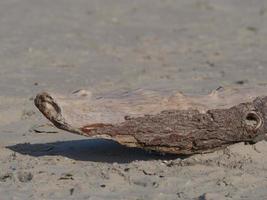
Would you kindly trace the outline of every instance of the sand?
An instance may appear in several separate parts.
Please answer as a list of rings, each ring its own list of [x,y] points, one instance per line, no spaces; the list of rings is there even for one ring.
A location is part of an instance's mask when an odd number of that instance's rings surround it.
[[[68,94],[80,89],[85,89],[97,94],[112,91],[126,91],[143,88],[178,90],[188,94],[205,94],[220,86],[232,86],[241,85],[253,87],[259,85],[267,87],[267,2],[263,0],[209,0],[194,0],[190,1],[174,0],[134,0],[130,1],[120,0],[105,1],[89,0],[46,0],[1,0],[0,5],[0,164],[0,199],[54,199],[135,199],[267,199],[267,144],[264,140],[254,145],[236,144],[226,149],[207,154],[184,157],[161,155],[137,149],[126,148],[110,141],[90,139],[64,132],[54,128],[38,111],[34,106],[33,99],[38,92],[45,91]]]

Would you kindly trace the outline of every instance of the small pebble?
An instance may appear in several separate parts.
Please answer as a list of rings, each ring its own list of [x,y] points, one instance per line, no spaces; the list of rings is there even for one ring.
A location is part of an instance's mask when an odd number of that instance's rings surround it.
[[[2,175],[0,175],[0,182],[6,182],[9,178],[9,180],[12,179],[13,175],[12,173],[6,173]]]
[[[197,199],[200,200],[224,200],[225,198],[225,197],[218,193],[206,193],[202,195]]]
[[[73,195],[74,191],[74,188],[71,188],[70,191],[70,195]]]
[[[24,183],[28,182],[32,180],[33,176],[31,172],[25,172],[19,171],[17,174],[18,179],[19,181]]]
[[[64,173],[64,175],[63,173],[59,179],[60,180],[74,180],[73,175],[69,173]]]

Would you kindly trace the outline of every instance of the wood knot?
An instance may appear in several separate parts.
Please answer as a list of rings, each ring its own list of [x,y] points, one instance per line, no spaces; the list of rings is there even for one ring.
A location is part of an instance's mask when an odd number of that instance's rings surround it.
[[[254,130],[255,130],[259,129],[262,125],[263,121],[260,115],[254,111],[251,111],[247,113],[245,119],[245,123]]]

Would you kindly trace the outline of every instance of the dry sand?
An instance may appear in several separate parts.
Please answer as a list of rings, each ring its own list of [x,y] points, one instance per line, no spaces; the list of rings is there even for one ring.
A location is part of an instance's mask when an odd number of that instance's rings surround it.
[[[1,0],[0,5],[0,163],[0,200],[15,199],[76,199],[205,199],[267,199],[267,143],[263,141],[253,145],[236,144],[226,149],[209,154],[192,156],[187,158],[154,154],[137,149],[126,148],[110,141],[100,140],[92,140],[60,131],[52,127],[33,105],[33,98],[36,93],[45,90],[66,94],[82,88],[97,93],[112,91],[130,90],[143,87],[158,89],[178,90],[188,93],[204,94],[219,86],[240,84],[246,86],[267,85],[267,2],[263,0],[183,0],[114,0],[110,1],[88,0],[23,0]]]

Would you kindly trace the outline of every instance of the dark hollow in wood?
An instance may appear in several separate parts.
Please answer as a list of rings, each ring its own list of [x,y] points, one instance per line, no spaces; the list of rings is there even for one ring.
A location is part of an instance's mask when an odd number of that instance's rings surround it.
[[[253,143],[265,139],[267,119],[267,97],[257,97],[252,101],[238,104],[229,108],[221,109],[210,109],[203,112],[196,109],[189,108],[185,110],[176,109],[164,110],[158,113],[139,115],[141,116],[125,116],[123,121],[116,123],[108,123],[104,122],[90,123],[77,127],[66,121],[62,115],[62,111],[60,107],[48,93],[41,93],[35,97],[35,105],[44,115],[48,119],[58,128],[77,134],[92,137],[108,138],[130,147],[137,147],[165,153],[184,154],[188,155],[198,153],[210,152],[238,142],[248,142]]]

